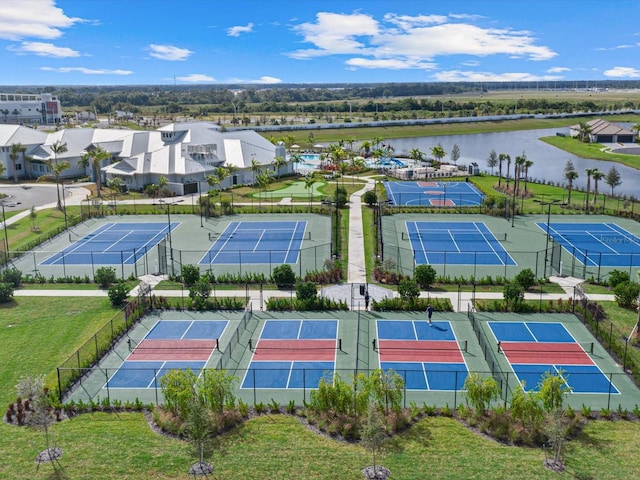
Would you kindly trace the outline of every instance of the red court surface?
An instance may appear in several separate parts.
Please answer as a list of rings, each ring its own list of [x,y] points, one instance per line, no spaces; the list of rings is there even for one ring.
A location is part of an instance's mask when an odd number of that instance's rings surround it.
[[[432,205],[438,207],[447,207],[456,206],[455,202],[449,199],[444,200],[436,199],[430,199],[429,202]]]
[[[378,349],[380,358],[380,362],[419,362],[442,363],[464,363],[463,357],[457,342],[453,341],[431,341],[409,340],[381,340],[378,340]]]
[[[254,351],[254,360],[261,361],[334,361],[336,348],[336,340],[319,339],[315,340],[284,340],[260,339]]]
[[[430,182],[421,181],[417,182],[419,186],[424,187],[439,187],[439,184],[436,182]]]
[[[216,346],[216,340],[143,340],[140,343],[129,356],[128,360],[134,360],[138,361],[145,360],[171,361],[176,360],[198,360],[207,361],[211,355]]]
[[[557,343],[535,342],[501,342],[500,347],[511,364],[529,364],[560,365],[593,365],[593,361],[580,345],[576,343]]]

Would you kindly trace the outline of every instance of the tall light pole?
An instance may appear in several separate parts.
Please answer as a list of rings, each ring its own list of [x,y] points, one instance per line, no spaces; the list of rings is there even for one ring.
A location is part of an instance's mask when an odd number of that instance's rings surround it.
[[[548,254],[549,247],[550,229],[550,218],[551,206],[559,203],[561,201],[557,199],[549,201],[533,200],[543,206],[547,206],[547,211],[546,234],[546,242],[544,264],[544,269],[543,278],[546,278],[546,273]]]
[[[173,253],[172,243],[171,226],[170,207],[179,203],[183,201],[183,199],[179,200],[175,202],[167,202],[162,199],[158,199],[160,204],[166,205],[167,213],[168,234],[170,253],[170,258],[172,262],[172,268],[173,266],[173,258],[174,260]]]
[[[4,247],[5,255],[4,264],[6,265],[8,263],[9,255],[9,249],[8,236],[6,218],[6,214],[5,207],[12,207],[16,205],[20,204],[20,202],[16,202],[15,204],[5,204],[5,202],[0,202],[2,209],[3,228],[4,232],[4,239],[5,249]]]

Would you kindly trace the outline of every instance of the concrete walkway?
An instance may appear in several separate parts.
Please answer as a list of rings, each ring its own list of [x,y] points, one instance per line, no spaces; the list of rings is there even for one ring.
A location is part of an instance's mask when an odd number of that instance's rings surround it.
[[[375,181],[367,178],[367,182],[363,188],[351,195],[350,199],[349,222],[348,264],[347,282],[353,284],[358,284],[367,283],[366,271],[364,237],[364,229],[362,215],[362,197],[364,193],[375,188]]]

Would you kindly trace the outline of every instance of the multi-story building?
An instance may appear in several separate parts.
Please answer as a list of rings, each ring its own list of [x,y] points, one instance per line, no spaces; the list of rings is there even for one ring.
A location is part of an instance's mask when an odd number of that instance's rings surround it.
[[[56,95],[48,94],[0,93],[0,124],[45,125],[56,125],[62,123],[62,109],[61,104]]]

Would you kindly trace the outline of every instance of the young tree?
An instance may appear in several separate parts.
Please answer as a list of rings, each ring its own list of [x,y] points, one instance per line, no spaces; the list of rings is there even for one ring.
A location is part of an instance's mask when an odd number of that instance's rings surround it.
[[[621,176],[615,166],[612,166],[608,171],[605,178],[605,183],[611,187],[611,196],[614,197],[614,188],[622,184]]]
[[[455,143],[452,147],[450,154],[450,158],[454,165],[457,165],[457,161],[458,161],[461,155],[460,149],[458,145],[456,144]]]
[[[381,465],[376,465],[376,454],[381,452],[385,443],[388,438],[383,420],[377,406],[372,402],[368,408],[368,415],[367,419],[363,425],[361,431],[361,437],[363,446],[371,450],[373,463],[371,467],[366,467],[363,471],[364,478],[373,479],[379,480],[388,478],[391,472]]]
[[[26,376],[21,378],[16,388],[18,397],[30,400],[30,410],[26,418],[26,424],[37,430],[44,432],[46,449],[40,452],[35,461],[39,463],[51,463],[56,473],[59,469],[59,459],[62,455],[62,449],[55,447],[50,435],[50,427],[56,420],[47,389],[44,375],[38,375],[34,376]]]
[[[491,170],[491,175],[493,175],[494,169],[498,164],[498,156],[495,150],[491,150],[487,159],[487,165]]]

